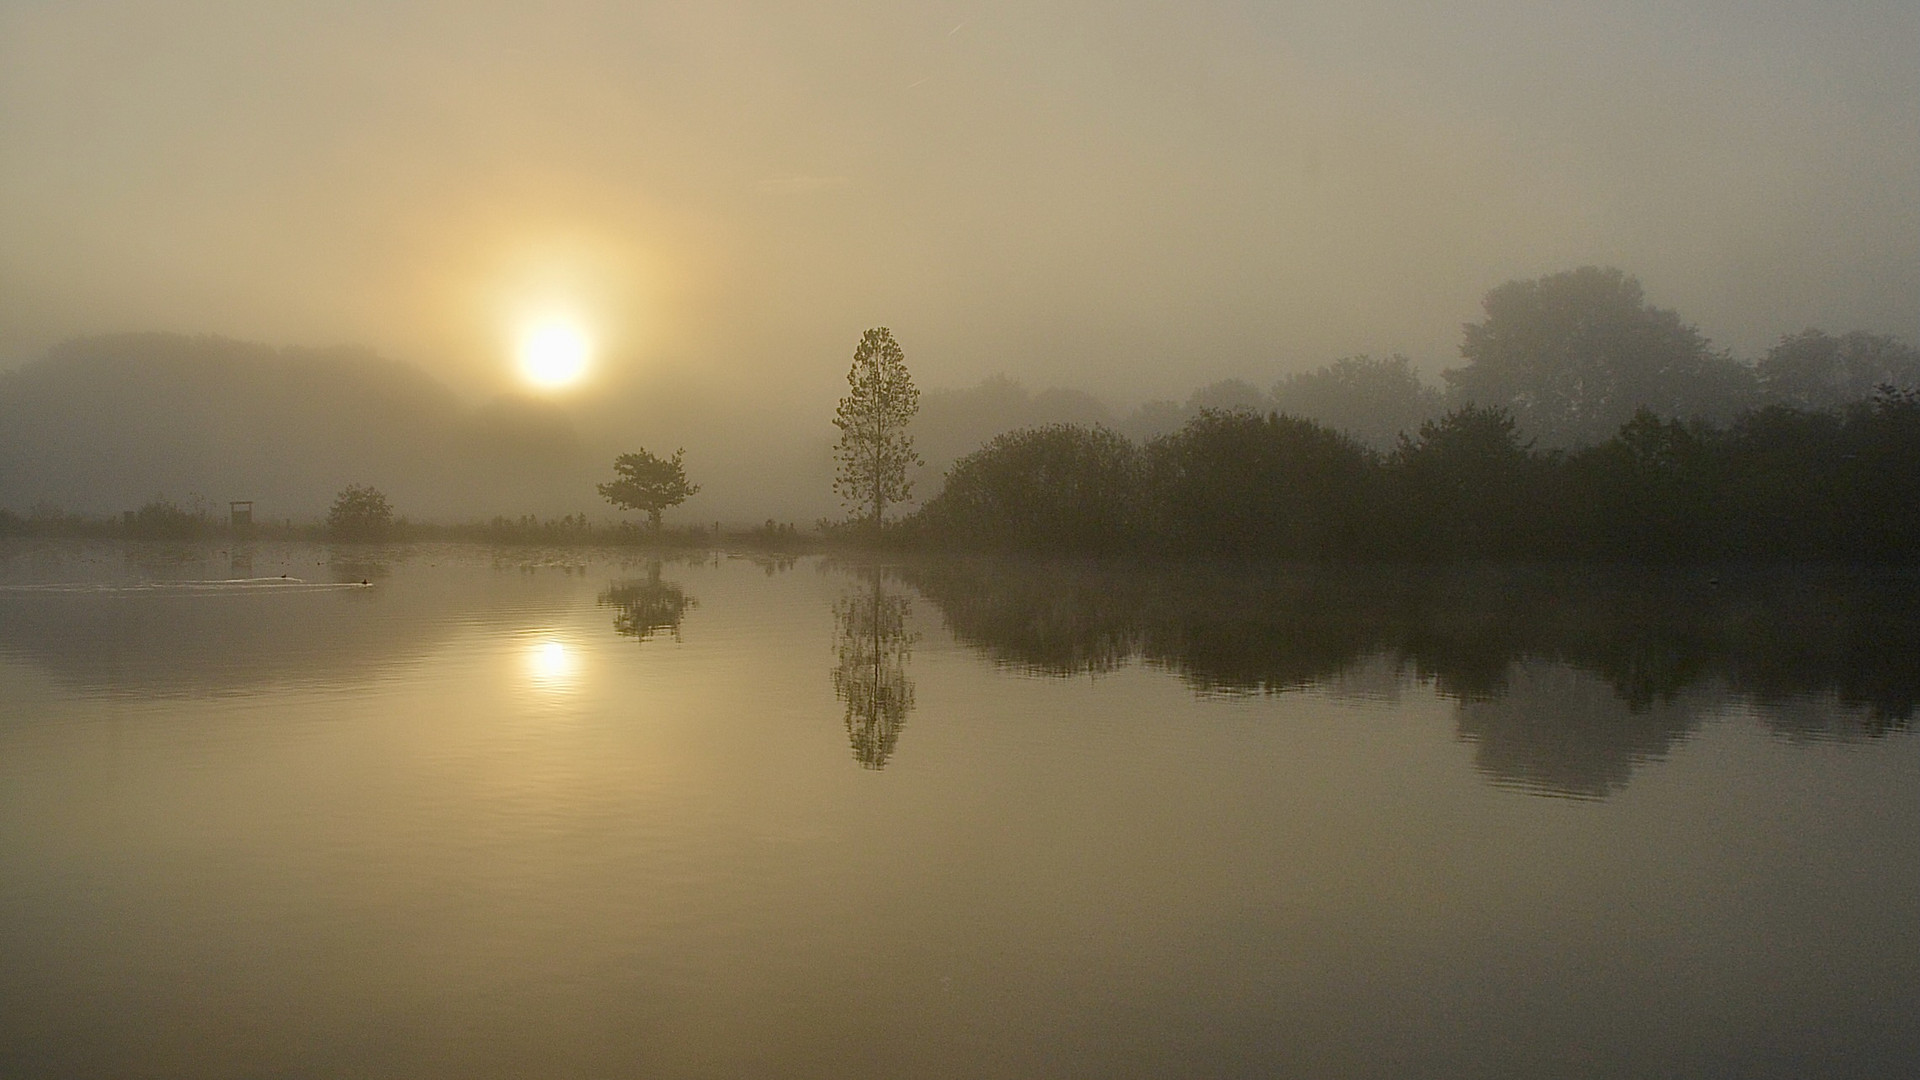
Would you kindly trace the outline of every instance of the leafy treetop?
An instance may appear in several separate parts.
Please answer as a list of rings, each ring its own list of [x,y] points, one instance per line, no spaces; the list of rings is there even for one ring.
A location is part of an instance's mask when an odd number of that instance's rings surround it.
[[[903,351],[885,326],[866,331],[855,351],[848,375],[849,392],[838,404],[834,423],[842,432],[835,451],[837,466],[835,489],[852,515],[878,528],[888,505],[908,499],[912,485],[906,474],[908,467],[922,464],[906,427],[919,408],[919,394],[905,365]]]
[[[371,485],[351,485],[338,493],[326,519],[329,532],[342,539],[359,540],[374,540],[384,538],[391,529],[393,520],[392,508],[386,496]]]
[[[648,513],[651,529],[660,530],[662,510],[679,504],[700,490],[699,485],[689,483],[683,468],[684,448],[678,450],[669,458],[660,458],[644,449],[620,455],[614,461],[615,480],[597,485],[600,494],[616,507]]]

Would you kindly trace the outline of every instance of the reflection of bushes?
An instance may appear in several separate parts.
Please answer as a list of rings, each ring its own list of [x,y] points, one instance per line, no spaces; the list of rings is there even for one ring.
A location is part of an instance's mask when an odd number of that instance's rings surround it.
[[[676,584],[662,580],[660,561],[649,565],[648,576],[644,581],[624,581],[613,584],[599,595],[598,604],[615,608],[614,627],[617,633],[644,642],[663,631],[670,633],[677,642],[680,638],[680,627],[686,611],[698,604]]]
[[[1770,727],[1793,739],[1871,737],[1910,727],[1920,683],[1920,579],[1910,573],[1788,570],[1749,573],[1724,586],[1699,573],[1495,568],[1432,570],[1149,568],[1137,564],[976,561],[927,561],[907,576],[940,609],[954,635],[1000,664],[1056,675],[1100,673],[1139,659],[1163,667],[1200,692],[1262,693],[1330,683],[1381,656],[1461,703],[1460,729],[1486,770],[1526,786],[1598,796],[1622,785],[1636,762],[1659,756],[1690,730],[1700,709],[1731,694],[1753,706]],[[1556,704],[1554,687],[1569,680],[1577,692]]]
[[[753,552],[744,556],[751,564],[761,569],[768,578],[785,573],[793,569],[798,563],[798,555],[775,552]]]
[[[1298,570],[1266,574],[1241,570],[1189,569],[1156,578],[1142,625],[1141,652],[1142,658],[1176,673],[1197,689],[1212,692],[1277,692],[1303,687],[1332,677],[1388,644],[1387,623],[1381,618],[1392,597],[1378,599],[1372,606],[1353,606],[1345,601],[1357,579],[1351,574],[1331,575]],[[1193,607],[1196,598],[1205,604],[1204,610]]]
[[[1456,715],[1456,734],[1474,747],[1476,767],[1497,782],[1544,793],[1600,798],[1626,787],[1638,765],[1663,758],[1698,727],[1701,707],[1709,702],[1676,698],[1636,706],[1623,703],[1614,685],[1590,672],[1570,665],[1531,660],[1510,664],[1501,695],[1461,702]]]
[[[942,612],[955,634],[999,662],[1053,675],[1102,672],[1140,658],[1174,671],[1201,689],[1247,692],[1278,691],[1323,681],[1376,653],[1394,654],[1448,695],[1467,700],[1500,694],[1509,664],[1529,658],[1567,662],[1603,677],[1624,702],[1642,708],[1716,679],[1762,702],[1827,691],[1852,704],[1876,704],[1890,715],[1910,716],[1920,674],[1909,658],[1920,653],[1920,580],[1912,575],[1849,570],[1755,572],[1726,587],[1703,575],[1677,572],[1602,572],[1581,568],[1460,568],[1443,572],[1331,568],[1151,567],[1131,563],[944,560],[918,564],[907,576]]]
[[[1138,651],[1143,580],[1099,563],[953,562],[922,563],[907,575],[912,584],[938,605],[955,636],[984,650],[998,664],[1046,674],[1103,673],[1120,667]]]
[[[1271,573],[1199,568],[1155,569],[1140,565],[1087,562],[942,561],[919,564],[909,574],[911,582],[938,605],[957,637],[984,650],[997,663],[1043,674],[1099,674],[1141,658],[1180,674],[1198,689],[1221,692],[1279,691],[1331,676],[1388,642],[1377,612],[1353,609],[1324,595],[1351,575],[1332,576],[1308,571]]]

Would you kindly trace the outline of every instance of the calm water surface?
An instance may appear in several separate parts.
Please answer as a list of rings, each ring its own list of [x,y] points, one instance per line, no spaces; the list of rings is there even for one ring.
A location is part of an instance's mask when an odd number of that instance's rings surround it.
[[[1920,585],[1913,576],[1797,571],[1648,574],[1533,570],[1305,572],[943,562],[885,566],[719,556],[659,561],[618,553],[259,546],[241,551],[16,542],[0,548],[0,1075],[164,1077],[809,1076],[1910,1076],[1920,1058],[1920,750],[1909,729],[1920,681]]]

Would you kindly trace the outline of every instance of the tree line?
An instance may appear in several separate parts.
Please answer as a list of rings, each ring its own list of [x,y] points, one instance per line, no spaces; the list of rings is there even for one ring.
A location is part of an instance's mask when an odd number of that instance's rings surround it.
[[[1775,559],[1898,562],[1920,557],[1920,356],[1892,338],[1811,331],[1786,338],[1759,365],[1742,365],[1719,351],[1674,312],[1648,305],[1636,280],[1615,270],[1591,267],[1492,289],[1483,321],[1465,327],[1464,367],[1447,373],[1453,407],[1433,416],[1441,395],[1421,385],[1405,359],[1351,358],[1281,384],[1280,396],[1347,406],[1373,398],[1372,421],[1406,423],[1388,449],[1322,422],[1229,400],[1204,408],[1175,432],[1138,442],[1101,425],[1055,424],[1004,432],[948,469],[939,492],[916,513],[889,522],[886,511],[910,497],[909,467],[919,463],[909,428],[920,402],[900,347],[886,327],[862,335],[837,412],[836,489],[847,509],[846,534],[925,547],[1060,554],[1137,554],[1206,559],[1363,560],[1543,559],[1654,562]],[[654,516],[689,492],[677,453],[662,469],[662,497],[606,496]]]
[[[1316,420],[1383,451],[1393,451],[1401,436],[1461,405],[1504,408],[1512,415],[1523,438],[1542,448],[1572,449],[1604,442],[1642,407],[1664,417],[1726,425],[1743,413],[1775,404],[1817,411],[1839,410],[1871,398],[1878,386],[1920,387],[1920,352],[1891,336],[1855,331],[1837,335],[1814,329],[1785,336],[1754,363],[1737,360],[1672,311],[1649,304],[1638,281],[1616,269],[1588,267],[1531,280],[1508,282],[1490,291],[1483,301],[1484,319],[1464,325],[1460,366],[1443,371],[1441,387],[1425,383],[1405,357],[1355,356],[1284,378],[1268,393],[1231,379],[1196,392],[1188,414],[1207,406],[1227,411],[1275,412]]]
[[[1673,312],[1648,303],[1637,280],[1615,269],[1588,267],[1491,289],[1481,321],[1465,325],[1461,367],[1445,372],[1446,390],[1424,384],[1405,357],[1352,357],[1282,380],[1270,395],[1231,380],[1196,393],[1182,425],[1136,439],[1099,424],[1052,424],[1006,431],[952,465],[932,500],[903,518],[920,458],[910,428],[921,403],[899,344],[884,326],[861,336],[836,413],[835,488],[847,515],[821,525],[829,536],[959,549],[1243,559],[1911,560],[1920,553],[1920,352],[1887,335],[1809,331],[1785,337],[1755,365],[1736,362]],[[665,530],[662,514],[697,493],[679,450],[663,458],[643,448],[618,456],[600,494],[617,508],[646,514],[647,528],[595,529],[583,515],[552,521],[494,519],[483,538],[535,542],[707,540],[704,529]],[[324,529],[334,539],[379,541],[417,533],[375,488],[356,484],[338,492]],[[126,516],[126,535],[181,537],[211,532],[212,518],[157,500]],[[0,532],[74,531],[75,522],[20,518],[0,510]],[[770,522],[750,536],[776,546],[800,542],[797,530]]]
[[[1186,558],[1325,560],[1571,559],[1652,562],[1774,559],[1897,562],[1920,558],[1920,353],[1891,337],[1811,331],[1786,337],[1756,366],[1734,361],[1673,312],[1647,304],[1637,280],[1616,270],[1591,267],[1497,287],[1485,298],[1485,320],[1465,326],[1464,367],[1447,372],[1447,395],[1422,386],[1405,359],[1351,358],[1280,384],[1275,398],[1348,410],[1357,420],[1406,423],[1390,445],[1227,393],[1172,433],[1138,442],[1099,425],[1055,424],[1003,433],[952,466],[938,495],[895,530],[905,540],[931,547],[1080,554],[1141,553]]]
[[[1535,450],[1521,439],[1507,409],[1460,406],[1382,454],[1317,423],[1285,416],[1207,411],[1176,433],[1139,445],[1104,429],[1062,425],[1006,433],[954,466],[941,492],[901,528],[917,542],[935,547],[1076,554],[1146,553],[1191,558],[1330,560],[1584,559],[1656,562],[1773,559],[1897,562],[1920,558],[1920,405],[1911,394],[1891,394],[1837,414],[1774,406],[1745,414],[1726,426],[1666,419],[1642,409],[1604,443],[1572,452]]]

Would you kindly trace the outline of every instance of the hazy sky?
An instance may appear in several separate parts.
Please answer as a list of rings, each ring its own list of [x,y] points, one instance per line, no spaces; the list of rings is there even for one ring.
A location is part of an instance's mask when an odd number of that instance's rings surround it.
[[[833,398],[861,329],[893,326],[923,385],[967,385],[992,372],[1099,391],[1121,404],[1233,375],[1261,380],[1353,352],[1407,352],[1432,371],[1455,360],[1460,328],[1491,285],[1590,263],[1618,265],[1742,357],[1806,326],[1920,334],[1920,4],[1895,2],[1101,4],[196,3],[0,3],[0,363],[17,363],[69,335],[131,328],[210,332],[282,344],[357,342],[421,364],[476,394],[506,386],[514,321],[546,306],[574,311],[602,342],[606,381],[691,380],[767,400]]]

